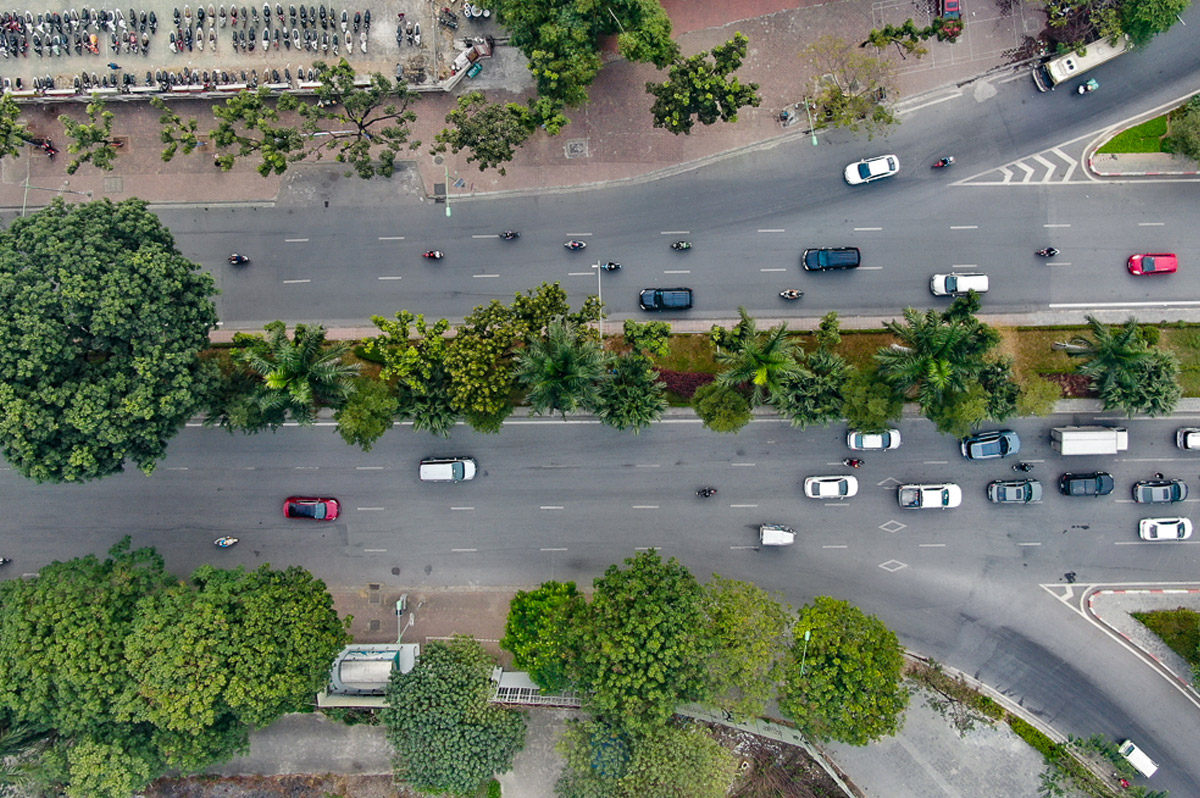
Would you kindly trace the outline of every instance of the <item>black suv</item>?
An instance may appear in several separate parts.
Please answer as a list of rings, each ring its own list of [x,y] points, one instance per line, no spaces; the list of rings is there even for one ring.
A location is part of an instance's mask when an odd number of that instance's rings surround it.
[[[644,310],[656,311],[663,310],[683,310],[690,309],[693,305],[693,291],[689,288],[666,288],[662,289],[648,288],[641,292],[639,298],[639,305]]]
[[[802,258],[802,264],[805,270],[813,270],[817,271],[847,269],[857,268],[860,264],[860,252],[858,248],[852,247],[829,247],[831,248],[805,249]]]
[[[1059,479],[1059,489],[1062,494],[1070,496],[1101,496],[1110,494],[1116,486],[1113,477],[1105,472],[1093,472],[1080,474],[1066,473],[1061,475]]]

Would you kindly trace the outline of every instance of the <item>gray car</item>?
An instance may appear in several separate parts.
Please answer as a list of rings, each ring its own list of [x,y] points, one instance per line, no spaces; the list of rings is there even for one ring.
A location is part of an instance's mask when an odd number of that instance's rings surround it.
[[[1037,503],[1042,500],[1043,493],[1041,483],[1034,479],[1023,479],[1021,480],[996,480],[990,483],[987,488],[987,497],[991,502],[1004,504],[1022,504]]]
[[[1188,486],[1181,480],[1154,479],[1136,482],[1133,487],[1133,500],[1138,503],[1172,503],[1185,500],[1188,495]]]

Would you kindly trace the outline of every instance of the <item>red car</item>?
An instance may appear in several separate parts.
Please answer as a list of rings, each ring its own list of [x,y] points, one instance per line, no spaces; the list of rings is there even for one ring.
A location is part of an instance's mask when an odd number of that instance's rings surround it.
[[[1149,275],[1173,273],[1177,271],[1177,258],[1175,254],[1167,253],[1150,253],[1146,254],[1137,254],[1130,257],[1128,263],[1129,273],[1136,275]]]
[[[305,519],[323,521],[332,521],[338,519],[340,508],[339,502],[334,498],[295,497],[286,498],[283,508],[285,517],[291,519]]]
[[[942,17],[947,20],[958,20],[961,16],[960,4],[959,0],[944,0]]]

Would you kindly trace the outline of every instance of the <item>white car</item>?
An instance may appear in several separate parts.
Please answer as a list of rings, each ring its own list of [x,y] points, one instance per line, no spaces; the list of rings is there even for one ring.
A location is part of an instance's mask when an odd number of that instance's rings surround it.
[[[953,483],[944,483],[940,484],[908,484],[899,486],[897,496],[900,507],[906,509],[946,509],[960,506],[962,499],[962,492],[960,487]]]
[[[851,450],[862,451],[884,451],[898,448],[901,443],[901,435],[898,429],[887,429],[880,432],[873,432],[849,431],[847,435],[847,445]]]
[[[865,159],[848,165],[844,171],[844,177],[846,182],[851,185],[859,185],[895,175],[899,172],[899,161],[897,156],[893,154],[888,154]]]
[[[1191,536],[1193,529],[1192,523],[1189,518],[1176,517],[1174,518],[1149,518],[1141,519],[1139,523],[1139,535],[1141,539],[1149,541],[1172,540],[1184,540]]]
[[[852,476],[815,476],[804,479],[804,492],[807,497],[815,499],[840,499],[852,497],[858,493],[858,480]]]
[[[1190,427],[1183,427],[1176,430],[1176,444],[1179,449],[1186,450],[1195,450],[1200,449],[1200,428]]]
[[[932,294],[936,296],[955,296],[964,295],[973,290],[980,294],[986,293],[989,288],[989,280],[987,274],[977,273],[947,273],[945,274],[932,274],[930,281],[930,289]]]

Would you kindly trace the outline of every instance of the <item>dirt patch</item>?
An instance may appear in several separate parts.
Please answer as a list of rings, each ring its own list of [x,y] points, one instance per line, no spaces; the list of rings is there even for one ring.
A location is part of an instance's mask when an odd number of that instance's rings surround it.
[[[330,774],[326,775],[244,776],[227,778],[204,776],[181,779],[158,779],[140,794],[145,798],[417,798],[418,794],[407,788],[394,786],[390,776],[359,776]]]
[[[710,733],[739,758],[741,775],[727,794],[732,798],[844,798],[844,793],[828,773],[801,748],[720,725],[708,725]],[[844,774],[840,774],[845,782],[851,784]],[[855,794],[862,794],[850,785]]]

